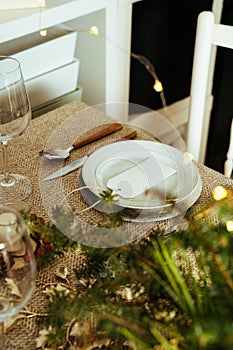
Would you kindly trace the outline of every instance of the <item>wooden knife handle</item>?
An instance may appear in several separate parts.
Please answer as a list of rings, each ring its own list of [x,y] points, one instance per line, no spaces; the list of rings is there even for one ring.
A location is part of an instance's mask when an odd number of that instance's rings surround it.
[[[110,144],[122,141],[125,141],[127,139],[133,139],[137,136],[137,132],[135,131],[133,131],[127,134],[123,137],[119,139],[115,140],[111,140],[110,142],[105,144],[105,146]],[[89,155],[91,154],[96,151],[94,150],[93,150],[89,153],[87,154]]]
[[[76,149],[80,147],[90,143],[97,140],[114,132],[123,128],[123,125],[120,123],[111,123],[111,124],[99,131],[86,137],[81,139],[77,141],[73,144],[73,148]]]
[[[126,139],[133,139],[137,136],[137,132],[135,131],[133,131],[123,137],[119,140],[116,141],[124,141]]]

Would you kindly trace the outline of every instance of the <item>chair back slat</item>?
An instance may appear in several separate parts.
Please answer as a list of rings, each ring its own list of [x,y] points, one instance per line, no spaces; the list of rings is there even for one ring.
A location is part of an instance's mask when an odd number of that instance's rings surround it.
[[[204,163],[205,159],[208,137],[208,135],[213,99],[212,91],[217,47],[225,47],[233,50],[233,26],[216,23],[213,12],[209,11],[202,11],[198,17],[196,35],[194,52],[192,76],[190,92],[190,98],[189,115],[187,135],[187,150],[193,154],[194,158],[200,162]],[[228,152],[228,158],[233,156],[233,142],[232,140],[230,149]],[[227,174],[229,174],[229,164],[233,163],[228,159]],[[233,125],[232,127],[231,137],[233,138]]]

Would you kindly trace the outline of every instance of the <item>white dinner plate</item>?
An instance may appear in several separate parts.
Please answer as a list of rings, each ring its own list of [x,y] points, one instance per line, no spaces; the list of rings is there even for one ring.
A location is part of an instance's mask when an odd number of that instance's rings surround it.
[[[192,162],[188,161],[184,154],[172,146],[149,141],[136,141],[128,140],[110,144],[102,147],[90,155],[83,167],[79,180],[81,185],[87,188],[81,191],[84,199],[91,206],[100,199],[100,193],[108,188],[109,180],[121,174],[128,174],[127,171],[135,167],[139,167],[147,159],[152,158],[156,163],[158,171],[154,176],[161,177],[161,181],[145,191],[141,191],[140,194],[132,198],[124,198],[119,194],[114,210],[123,210],[130,219],[134,218],[137,221],[151,220],[153,221],[167,219],[184,213],[192,205],[193,205],[200,195],[202,187],[200,176],[196,167]],[[174,170],[171,176],[164,178],[164,168],[170,168]],[[133,187],[137,179],[133,178],[128,178],[128,185]],[[98,210],[103,211],[101,203],[99,203],[94,207]],[[153,173],[149,172],[148,176],[153,179]],[[138,176],[138,170],[134,173]],[[132,177],[132,170],[129,171]]]

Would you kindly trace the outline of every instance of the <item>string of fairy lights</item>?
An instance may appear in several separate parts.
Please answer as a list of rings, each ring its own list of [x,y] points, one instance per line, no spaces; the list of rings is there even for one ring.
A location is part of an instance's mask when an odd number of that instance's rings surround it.
[[[142,55],[133,53],[131,52],[127,52],[131,57],[135,59],[143,65],[143,66],[152,77],[154,81],[153,88],[155,92],[159,93],[161,99],[162,107],[166,107],[167,105],[164,93],[163,85],[162,84],[158,77],[158,75],[153,64],[149,61],[149,59]],[[42,0],[39,0],[40,5],[39,8],[39,30],[40,34],[43,38],[47,36],[47,29],[44,29],[42,25],[42,15],[43,7],[41,3]],[[81,30],[81,32],[85,31],[92,35],[106,37],[102,34],[101,34],[97,26],[93,25],[87,30]],[[125,52],[127,50],[125,50],[121,47],[120,47],[115,43],[116,46],[121,50]],[[111,39],[105,38],[109,40]]]

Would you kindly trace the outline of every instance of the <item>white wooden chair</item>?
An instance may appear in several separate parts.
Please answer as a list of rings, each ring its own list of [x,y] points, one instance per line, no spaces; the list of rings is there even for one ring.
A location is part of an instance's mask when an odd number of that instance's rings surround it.
[[[233,26],[224,25],[215,22],[214,14],[210,11],[204,11],[199,14],[198,18],[196,36],[193,64],[192,78],[190,94],[190,100],[189,115],[187,135],[187,150],[194,155],[194,159],[204,163],[205,158],[212,105],[213,100],[212,91],[216,52],[217,47],[219,46],[233,49]],[[232,140],[228,155],[228,159],[225,168],[225,175],[230,176],[232,171],[233,147],[233,142]],[[232,128],[231,138],[233,139],[233,125]]]

